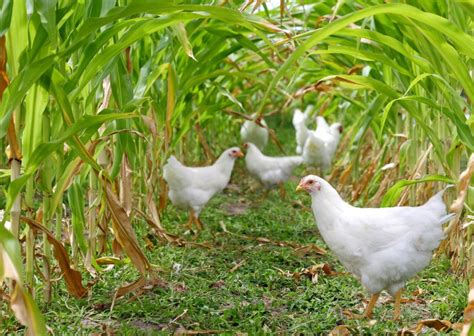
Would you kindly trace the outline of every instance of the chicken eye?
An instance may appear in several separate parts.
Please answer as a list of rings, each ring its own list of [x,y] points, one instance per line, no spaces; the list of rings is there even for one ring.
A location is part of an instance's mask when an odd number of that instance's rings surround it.
[[[311,180],[307,183],[312,184],[315,182],[312,180]]]

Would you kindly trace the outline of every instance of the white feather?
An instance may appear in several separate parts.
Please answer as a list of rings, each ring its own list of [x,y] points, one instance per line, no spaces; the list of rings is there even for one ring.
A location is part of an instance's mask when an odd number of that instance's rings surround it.
[[[329,126],[324,118],[325,117],[317,116],[317,127],[315,131],[308,131],[307,138],[303,148],[303,154],[304,162],[309,165],[320,167],[324,170],[329,169],[332,161],[337,150],[337,147],[339,143],[341,131],[341,123],[335,123]]]
[[[297,154],[301,154],[303,150],[304,145],[307,139],[309,130],[308,129],[306,125],[307,115],[299,110],[300,109],[295,109],[293,116],[292,122],[296,132],[296,141],[297,145],[296,148],[296,152]]]
[[[217,193],[222,191],[227,185],[231,176],[235,161],[235,157],[229,154],[234,150],[240,150],[235,146],[223,152],[213,165],[204,167],[188,167],[179,162],[174,156],[170,157],[164,167],[163,175],[169,187],[169,198],[175,206],[186,209],[192,209],[195,213],[197,217],[209,200]]]
[[[303,160],[300,156],[274,157],[270,157],[265,155],[254,145],[252,143],[248,143],[247,153],[245,158],[246,166],[249,172],[267,187],[271,187],[284,182],[288,180],[291,176],[293,169],[302,164]]]
[[[240,132],[242,141],[245,142],[250,142],[255,144],[258,148],[263,149],[267,145],[269,133],[268,135],[268,129],[260,126],[254,121],[246,120],[242,125]],[[263,119],[261,119],[261,125],[268,126]],[[254,118],[256,117],[256,114],[252,114],[251,117]]]

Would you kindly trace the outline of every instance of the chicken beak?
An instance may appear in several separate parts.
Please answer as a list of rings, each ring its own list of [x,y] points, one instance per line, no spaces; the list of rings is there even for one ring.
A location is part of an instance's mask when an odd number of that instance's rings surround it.
[[[300,184],[297,186],[295,191],[298,192],[305,190],[304,189],[304,187]]]
[[[239,151],[239,152],[234,155],[239,158],[240,157],[241,158],[245,156],[243,153],[244,152]]]

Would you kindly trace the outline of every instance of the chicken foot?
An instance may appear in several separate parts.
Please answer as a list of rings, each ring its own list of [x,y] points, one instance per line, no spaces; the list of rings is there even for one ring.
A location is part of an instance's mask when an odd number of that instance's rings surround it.
[[[374,307],[379,297],[380,293],[377,293],[372,295],[370,300],[366,308],[364,315],[365,318],[371,318],[373,310]]]
[[[398,320],[400,319],[401,307],[402,289],[401,289],[396,293],[395,297],[394,312],[393,316],[393,320]]]
[[[199,231],[201,231],[202,230],[204,226],[203,227],[203,222],[201,221],[199,217],[195,216],[195,223],[198,230]]]
[[[192,209],[190,209],[189,212],[189,217],[187,222],[184,226],[191,231],[194,231],[193,226],[194,224],[196,227],[196,231],[200,232],[203,228],[203,224],[202,222]]]
[[[370,300],[363,315],[359,315],[351,313],[344,313],[351,318],[357,318],[355,319],[364,318],[369,318],[369,320],[372,316],[373,310],[377,301],[379,297],[379,293],[372,295]],[[395,301],[394,307],[393,320],[396,321],[400,319],[401,311],[401,309],[402,289],[400,289],[395,295],[394,297]]]
[[[190,229],[188,230],[192,230],[192,227],[195,220],[194,219],[195,217],[194,212],[193,210],[189,210],[189,216],[188,220],[186,224],[184,224],[184,227]]]
[[[279,187],[280,196],[282,200],[286,199],[286,191],[284,187],[284,185],[285,184],[281,183],[280,182]]]

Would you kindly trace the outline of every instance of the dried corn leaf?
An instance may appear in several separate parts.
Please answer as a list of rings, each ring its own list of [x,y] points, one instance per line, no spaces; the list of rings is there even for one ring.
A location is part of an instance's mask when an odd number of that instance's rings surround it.
[[[32,229],[37,230],[45,234],[49,242],[54,248],[54,255],[64,276],[64,278],[68,292],[72,295],[77,298],[81,298],[85,296],[88,292],[86,288],[82,285],[82,278],[81,273],[71,268],[71,264],[67,253],[64,247],[43,225],[36,221],[32,219],[22,216],[21,220],[28,224]]]
[[[472,322],[474,319],[474,278],[472,278],[469,285],[468,304],[466,307],[464,311],[464,326],[462,331],[461,336],[466,336],[471,334],[469,332],[471,328],[472,330]]]
[[[144,277],[140,277],[134,282],[125,286],[118,288],[115,295],[116,298],[120,298],[136,290],[141,287],[145,286],[146,282],[146,280]]]
[[[113,192],[109,183],[105,181],[105,191],[106,201],[111,214],[114,233],[117,240],[125,252],[130,258],[132,262],[141,274],[142,276],[146,276],[151,270],[151,265],[148,260],[139,247],[137,239],[130,222],[130,219],[126,213],[125,209],[121,205],[116,196]]]
[[[11,292],[9,299],[11,308],[19,322],[28,327],[26,335],[46,335],[46,327],[41,313],[29,293],[23,288],[21,280],[21,256],[20,247],[15,237],[0,225],[0,284],[6,278],[11,280],[10,288]]]
[[[417,325],[413,328],[408,329],[404,329],[397,334],[402,335],[408,335],[417,334],[423,332],[425,332],[430,329],[434,329],[439,332],[447,332],[455,330],[460,330],[461,325],[457,323],[454,324],[447,320],[431,319],[427,319],[425,320],[419,321]]]

